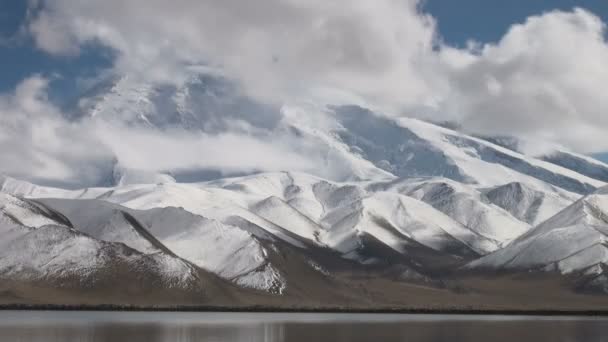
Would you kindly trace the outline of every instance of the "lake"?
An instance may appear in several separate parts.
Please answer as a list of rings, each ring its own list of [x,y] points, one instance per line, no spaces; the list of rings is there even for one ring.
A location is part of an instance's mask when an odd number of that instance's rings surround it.
[[[233,313],[176,313],[154,312],[96,312],[0,311],[0,341],[16,341],[20,342],[41,341],[49,342],[62,341],[96,342],[101,341],[157,342],[174,341],[246,341],[250,342],[265,341],[294,341],[298,342],[329,341],[373,341],[377,342],[404,341],[448,341],[452,342],[467,341],[515,342],[538,341],[608,341],[608,319],[589,317],[539,317],[440,315],[361,314]]]

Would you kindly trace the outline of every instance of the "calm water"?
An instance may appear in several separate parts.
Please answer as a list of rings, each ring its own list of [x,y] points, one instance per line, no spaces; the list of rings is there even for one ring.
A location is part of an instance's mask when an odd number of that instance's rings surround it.
[[[600,318],[540,317],[532,318],[528,317],[413,315],[322,314],[256,314],[234,313],[144,313],[114,312],[56,312],[0,311],[0,341],[22,342],[37,341],[128,341],[132,342],[181,341],[298,341],[304,342],[325,341],[372,341],[376,342],[405,341],[449,341],[453,342],[468,341],[514,342],[541,341],[608,341],[608,319]]]

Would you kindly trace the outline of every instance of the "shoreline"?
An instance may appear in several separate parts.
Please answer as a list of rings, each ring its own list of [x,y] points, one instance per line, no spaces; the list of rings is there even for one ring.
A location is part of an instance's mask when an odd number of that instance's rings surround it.
[[[238,307],[234,308],[228,307],[200,306],[151,306],[107,305],[59,305],[55,304],[49,305],[11,304],[7,305],[0,305],[0,311],[101,311],[132,312],[180,312],[203,313],[207,312],[244,313],[324,313],[347,314],[399,314],[422,315],[469,315],[474,316],[478,315],[495,316],[563,316],[600,317],[608,317],[608,310],[536,310],[532,309],[528,310],[475,309],[469,308],[464,309],[456,308],[437,309],[401,308],[390,308],[368,309],[332,307],[322,308],[292,307],[288,308],[276,307]]]

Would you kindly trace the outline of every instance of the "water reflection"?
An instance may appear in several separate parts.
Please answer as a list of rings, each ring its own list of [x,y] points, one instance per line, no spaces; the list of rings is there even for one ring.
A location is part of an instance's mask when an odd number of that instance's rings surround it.
[[[156,342],[175,341],[181,342],[200,341],[245,341],[249,342],[314,341],[450,341],[454,342],[465,341],[519,342],[534,341],[608,341],[608,320],[583,318],[529,318],[450,316],[371,315],[257,314],[191,313],[142,313],[0,312],[0,341],[38,342],[73,341],[93,342],[104,341]]]

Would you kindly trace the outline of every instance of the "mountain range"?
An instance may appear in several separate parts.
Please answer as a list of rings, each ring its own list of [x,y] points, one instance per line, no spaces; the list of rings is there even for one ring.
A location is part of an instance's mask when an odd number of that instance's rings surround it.
[[[308,105],[277,108],[261,105],[245,97],[233,97],[229,84],[215,78],[195,77],[182,87],[160,88],[121,79],[90,97],[73,119],[91,118],[159,131],[176,128],[213,135],[235,129],[236,122],[258,137],[287,137],[296,147],[322,161],[323,169],[227,172],[210,168],[150,171],[128,168],[116,161],[106,182],[79,189],[63,189],[33,184],[7,175],[0,179],[0,304],[104,304],[156,306],[281,307],[310,308],[370,308],[589,309],[605,307],[608,302],[608,164],[555,146],[546,154],[531,156],[523,152],[517,138],[476,136],[447,125],[410,118],[390,118],[359,106],[323,107],[323,122],[301,118]]]

